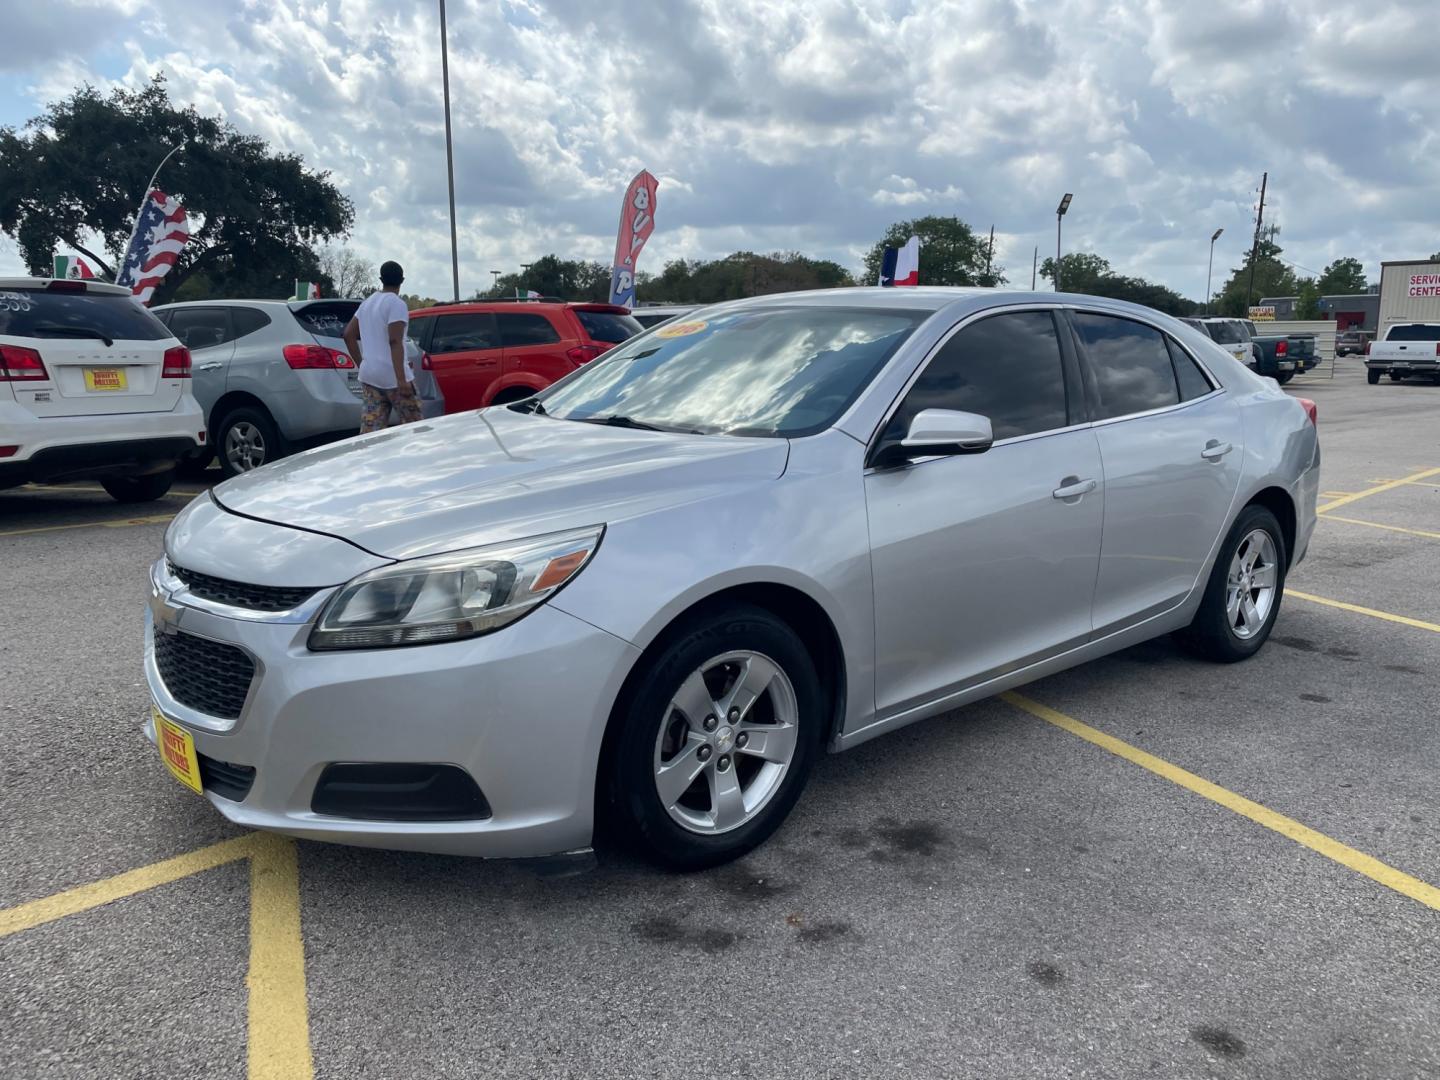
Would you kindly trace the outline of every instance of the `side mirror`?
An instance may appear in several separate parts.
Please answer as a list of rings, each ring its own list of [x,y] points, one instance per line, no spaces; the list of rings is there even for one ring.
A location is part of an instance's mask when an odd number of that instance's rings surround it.
[[[912,419],[905,437],[897,443],[893,442],[881,447],[875,457],[874,464],[880,467],[894,467],[919,457],[981,453],[989,449],[994,441],[992,425],[988,417],[956,410],[927,409],[921,411]]]

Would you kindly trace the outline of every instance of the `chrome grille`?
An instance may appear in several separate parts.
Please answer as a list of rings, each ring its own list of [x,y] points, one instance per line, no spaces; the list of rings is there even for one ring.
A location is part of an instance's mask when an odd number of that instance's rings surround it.
[[[167,559],[168,571],[185,584],[193,595],[205,600],[234,607],[264,612],[286,611],[298,606],[319,590],[314,587],[279,587],[243,583],[204,574],[178,566]]]

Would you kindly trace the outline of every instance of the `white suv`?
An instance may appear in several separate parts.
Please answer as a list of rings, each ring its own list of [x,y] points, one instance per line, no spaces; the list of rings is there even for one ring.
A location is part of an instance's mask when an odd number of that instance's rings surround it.
[[[191,357],[158,319],[135,301],[128,289],[92,281],[0,277],[0,489],[26,483],[98,478],[107,492],[122,503],[159,499],[170,487],[177,461],[196,452],[205,442],[205,423],[191,389]]]

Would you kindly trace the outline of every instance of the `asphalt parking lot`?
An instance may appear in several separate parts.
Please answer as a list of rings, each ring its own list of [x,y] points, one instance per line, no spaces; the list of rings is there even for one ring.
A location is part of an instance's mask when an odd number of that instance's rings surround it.
[[[1298,378],[1288,389],[1319,403],[1325,512],[1266,648],[1248,664],[1217,668],[1158,640],[823,760],[795,814],[773,840],[740,864],[698,875],[666,875],[605,852],[587,872],[559,877],[529,867],[247,838],[167,775],[139,728],[149,703],[140,667],[145,571],[185,493],[142,508],[120,507],[92,485],[0,491],[0,613],[0,1077],[38,1077],[1210,1077],[1399,1078],[1440,1074],[1440,386],[1366,384],[1359,359]]]

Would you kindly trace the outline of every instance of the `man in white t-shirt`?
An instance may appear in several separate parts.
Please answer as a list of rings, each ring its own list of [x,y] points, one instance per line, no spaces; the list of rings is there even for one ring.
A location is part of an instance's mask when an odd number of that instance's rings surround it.
[[[414,422],[423,418],[413,383],[414,374],[405,356],[405,337],[409,319],[408,308],[398,293],[403,280],[403,270],[397,262],[387,261],[380,268],[382,289],[364,300],[346,327],[343,335],[351,358],[357,361],[363,394],[361,434],[387,428],[392,410],[399,415],[400,423]]]

